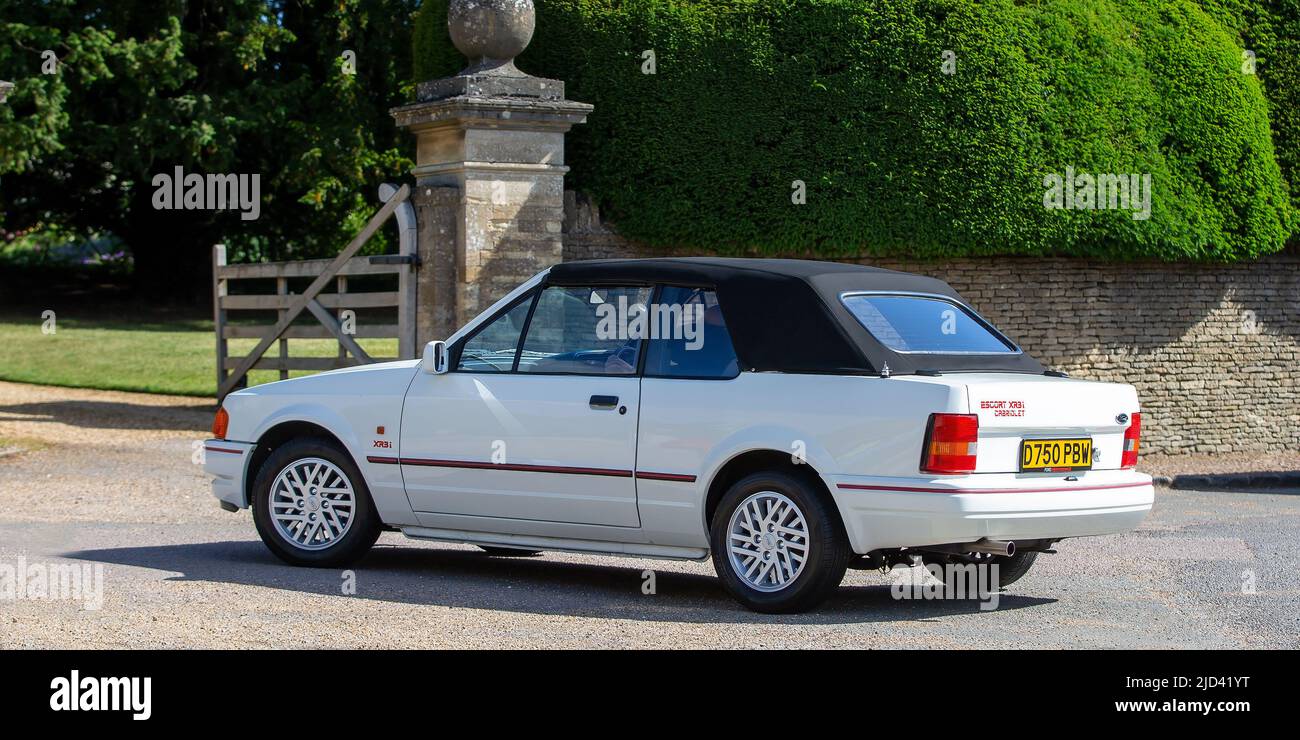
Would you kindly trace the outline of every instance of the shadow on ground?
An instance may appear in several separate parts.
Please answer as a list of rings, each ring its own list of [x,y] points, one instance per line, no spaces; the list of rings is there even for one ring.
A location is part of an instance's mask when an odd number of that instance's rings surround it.
[[[776,616],[751,613],[730,599],[714,577],[661,570],[655,572],[657,595],[642,595],[642,570],[638,568],[556,561],[545,557],[501,558],[470,550],[378,546],[355,567],[357,594],[343,597],[341,570],[296,568],[283,565],[256,542],[228,541],[210,543],[89,550],[67,553],[63,557],[120,565],[181,572],[175,580],[249,585],[344,598],[361,598],[406,604],[472,608],[525,613],[691,623],[751,623],[840,624],[864,622],[925,621],[953,615],[992,615],[973,600],[895,601],[888,585],[843,587],[813,614]],[[997,610],[1021,609],[1049,604],[1056,600],[1002,593]]]
[[[18,420],[26,422],[55,422],[88,429],[187,431],[203,431],[210,422],[213,406],[213,401],[195,398],[193,405],[161,406],[120,402],[67,400],[0,405],[0,415],[9,414],[22,415]]]

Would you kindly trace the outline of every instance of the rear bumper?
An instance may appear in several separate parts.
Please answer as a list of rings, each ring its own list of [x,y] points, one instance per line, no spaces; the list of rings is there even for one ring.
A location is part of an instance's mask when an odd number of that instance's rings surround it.
[[[1076,475],[1079,480],[1067,482],[1062,476],[999,474],[907,479],[836,476],[829,481],[854,551],[861,554],[877,549],[969,542],[984,538],[1006,540],[1054,539],[1118,533],[1134,529],[1149,512],[1155,498],[1150,476],[1132,471],[1093,471]]]
[[[248,459],[256,444],[216,440],[207,440],[204,444],[204,471],[213,477],[212,484],[213,494],[222,502],[242,509],[248,506],[243,485]]]

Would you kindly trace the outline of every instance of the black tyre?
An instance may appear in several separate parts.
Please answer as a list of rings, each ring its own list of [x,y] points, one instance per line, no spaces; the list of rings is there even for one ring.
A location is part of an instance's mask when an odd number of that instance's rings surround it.
[[[998,579],[1000,587],[1005,587],[1019,580],[1025,575],[1036,560],[1038,553],[1031,551],[1020,551],[1009,557],[996,557],[994,561],[998,566]]]
[[[836,507],[815,486],[797,476],[777,471],[752,474],[733,485],[723,496],[711,521],[710,534],[713,564],[724,587],[747,608],[763,613],[794,613],[809,610],[825,600],[840,584],[852,554]]]
[[[541,551],[537,550],[518,549],[505,547],[489,546],[478,545],[478,547],[488,555],[500,557],[529,557],[541,554]]]
[[[377,539],[382,527],[365,481],[349,454],[333,441],[320,438],[299,438],[273,451],[259,471],[254,482],[251,502],[257,531],[267,548],[285,562],[299,566],[334,567],[352,564],[368,551]]]
[[[942,555],[927,553],[923,555],[923,562],[928,565],[933,564],[941,566],[949,564],[957,564],[998,565],[998,584],[991,584],[1000,589],[1010,585],[1021,579],[1028,571],[1035,561],[1039,553],[1031,551],[1020,551],[1009,557],[985,554],[975,555],[970,554],[962,555],[950,554]]]

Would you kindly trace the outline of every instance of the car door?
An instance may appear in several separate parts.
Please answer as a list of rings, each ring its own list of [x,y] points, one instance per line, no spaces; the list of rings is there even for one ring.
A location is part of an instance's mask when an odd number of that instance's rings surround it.
[[[408,497],[415,512],[627,527],[639,527],[634,476],[640,388],[637,367],[643,343],[619,331],[617,315],[621,307],[648,304],[650,289],[645,287],[546,286],[504,310],[450,349],[451,371],[441,375],[418,374],[406,396],[399,453]]]

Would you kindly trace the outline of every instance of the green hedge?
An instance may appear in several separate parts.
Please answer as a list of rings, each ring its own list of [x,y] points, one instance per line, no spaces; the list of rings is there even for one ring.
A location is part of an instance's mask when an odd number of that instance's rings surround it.
[[[1191,0],[1063,0],[1022,4],[1009,0],[719,0],[705,3],[674,0],[538,0],[538,32],[519,65],[530,73],[566,80],[571,98],[595,104],[595,114],[569,138],[570,185],[591,193],[622,233],[649,244],[738,254],[959,256],[989,254],[1063,254],[1117,259],[1238,260],[1278,251],[1300,222],[1282,171],[1296,172],[1296,85],[1275,95],[1272,121],[1284,150],[1275,152],[1264,85],[1276,92],[1283,86],[1274,76],[1295,73],[1262,57],[1259,76],[1241,74],[1241,49],[1250,33],[1269,29],[1275,47],[1282,11],[1255,11],[1243,0],[1198,3]],[[1045,209],[1043,176],[1069,168],[1086,173],[1149,173],[1155,183],[1149,220],[1135,220],[1129,211]],[[428,32],[414,42],[426,76],[455,71],[445,34]],[[794,180],[807,183],[807,204],[791,204]],[[642,74],[644,50],[655,50],[657,74]],[[445,12],[445,0],[428,0],[421,16]],[[945,49],[955,53],[956,74],[941,70]]]
[[[1293,202],[1300,211],[1300,0],[1277,0],[1268,4],[1250,3],[1249,7],[1254,11],[1254,36],[1247,30],[1248,41],[1254,43],[1260,59],[1258,70],[1270,100],[1272,125],[1279,163],[1285,178],[1290,183]],[[1300,234],[1295,234],[1293,240],[1300,243]]]
[[[448,37],[447,24],[448,0],[425,0],[415,16],[412,33],[412,61],[414,81],[418,82],[453,75],[465,66],[465,61]]]
[[[1300,210],[1300,0],[1278,0],[1273,43],[1261,68],[1272,105],[1273,128],[1281,166],[1284,174],[1292,188],[1293,201]]]

